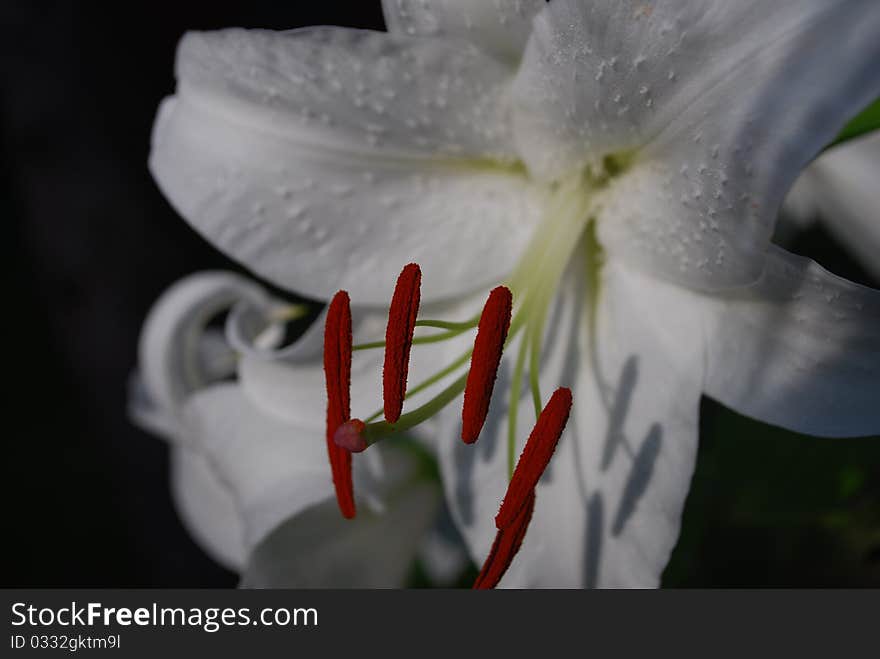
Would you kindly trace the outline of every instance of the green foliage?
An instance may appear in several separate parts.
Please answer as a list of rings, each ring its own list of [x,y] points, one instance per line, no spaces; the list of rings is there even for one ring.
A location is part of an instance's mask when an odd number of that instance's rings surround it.
[[[827,439],[804,436],[750,420],[706,399],[701,408],[701,443],[698,463],[685,511],[680,541],[663,576],[664,587],[765,587],[880,587],[880,438]]]
[[[842,143],[861,136],[869,132],[880,129],[880,98],[879,98],[846,124],[837,137],[826,149],[833,147]]]

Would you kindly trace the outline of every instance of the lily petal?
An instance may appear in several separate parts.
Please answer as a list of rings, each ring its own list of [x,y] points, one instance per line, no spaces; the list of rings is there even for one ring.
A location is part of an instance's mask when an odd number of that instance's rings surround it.
[[[236,502],[226,487],[217,477],[204,456],[186,447],[178,446],[171,450],[171,487],[178,514],[190,534],[204,551],[218,563],[233,571],[240,571],[245,561],[242,521],[236,508]]]
[[[196,448],[208,461],[220,481],[234,498],[242,529],[243,542],[246,554],[277,526],[293,515],[334,495],[323,440],[320,430],[298,429],[258,410],[244,395],[236,384],[221,384],[199,392],[190,398],[185,409],[187,427]]]
[[[506,110],[507,67],[472,46],[435,39],[409,39],[384,33],[328,28],[284,32],[232,30],[186,34],[179,47],[177,60],[178,94],[162,104],[154,129],[150,168],[159,185],[176,209],[213,244],[272,282],[321,300],[344,288],[361,304],[386,304],[401,267],[414,260],[424,272],[423,300],[450,297],[501,277],[514,265],[538,221],[541,195],[513,165],[515,158]]]
[[[709,341],[706,393],[743,414],[799,432],[822,436],[848,436],[869,435],[880,431],[877,384],[880,379],[880,291],[855,284],[831,274],[812,261],[775,248],[771,250],[763,279],[748,289],[705,300]]]
[[[148,397],[150,406],[170,415],[175,415],[190,393],[232,373],[235,367],[231,352],[206,327],[213,317],[227,310],[242,299],[260,303],[266,298],[261,288],[239,275],[229,272],[199,272],[181,279],[164,292],[151,308],[141,332],[138,351],[140,374],[144,396]]]
[[[301,340],[279,354],[263,354],[251,350],[242,354],[239,364],[238,374],[244,392],[254,404],[264,412],[301,428],[321,430],[325,424],[326,393],[322,357],[322,341],[316,344],[312,339],[316,336],[322,339],[326,309],[306,331]],[[381,386],[382,350],[356,351],[352,364],[352,380],[351,399],[354,404],[353,415],[366,416],[382,406]],[[384,317],[375,311],[353,310],[354,339],[357,344],[379,339],[384,331]],[[319,348],[314,353],[309,347]]]
[[[629,168],[614,181],[599,214],[598,238],[613,255],[666,279],[703,291],[746,285],[760,277],[765,252],[783,196],[803,167],[833,138],[844,122],[880,94],[880,15],[873,0],[781,0],[777,2],[704,0],[683,5],[675,1],[641,2],[554,0],[537,18],[514,88],[516,138],[531,173],[548,180],[585,166],[602,167],[605,156],[615,156]]]
[[[418,462],[401,449],[377,447],[354,462],[355,493],[369,500],[354,520],[343,520],[336,507],[322,430],[302,430],[258,410],[235,384],[220,384],[192,395],[185,408],[186,426],[199,453],[179,455],[180,478],[175,479],[179,505],[194,534],[221,559],[232,559],[243,572],[244,585],[259,587],[289,585],[397,586],[410,569],[411,560],[437,512],[439,496],[435,485],[420,482]]]
[[[518,63],[532,27],[532,19],[546,4],[545,0],[519,0],[515,2],[503,2],[480,0],[383,0],[382,5],[389,32],[411,36],[415,35],[446,38],[453,37],[463,39],[513,65]]]
[[[880,279],[880,187],[876,184],[880,172],[880,133],[876,133],[837,146],[824,153],[803,172],[790,191],[783,207],[785,216],[803,225],[821,218],[828,230],[842,242],[876,278]]]
[[[523,547],[500,585],[508,587],[656,586],[678,534],[680,517],[696,456],[698,410],[703,371],[702,325],[686,292],[615,265],[606,265],[599,292],[595,344],[587,333],[589,308],[580,263],[572,266],[557,299],[545,343],[540,380],[544,392],[558,386],[573,386],[574,412],[547,472],[537,488],[536,507]],[[494,519],[506,486],[507,402],[495,400],[482,438],[471,448],[453,440],[456,421],[449,421],[438,447],[448,503],[476,562],[483,561],[494,536]],[[534,420],[526,394],[520,402],[518,453]],[[501,378],[510,378],[510,364],[504,361]],[[671,317],[677,320],[671,325],[658,323]]]
[[[410,486],[390,501],[387,512],[380,514],[360,510],[354,520],[345,520],[340,516],[335,502],[331,501],[316,505],[293,517],[277,528],[254,549],[240,585],[252,588],[302,588],[325,587],[348,588],[383,588],[403,586],[411,570],[419,545],[436,516],[441,495],[437,486],[427,481]]]

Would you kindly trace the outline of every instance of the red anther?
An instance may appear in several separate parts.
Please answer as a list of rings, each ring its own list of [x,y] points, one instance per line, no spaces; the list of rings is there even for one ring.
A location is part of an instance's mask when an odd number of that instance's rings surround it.
[[[526,505],[554,452],[569,417],[572,404],[572,394],[569,388],[560,388],[555,391],[542,411],[518,461],[503,501],[495,520],[496,528],[503,530],[515,525],[517,516]]]
[[[492,547],[476,580],[473,585],[473,589],[491,589],[497,585],[509,567],[521,546],[533,513],[535,501],[535,493],[532,491],[514,519],[512,525],[498,531]]]
[[[345,518],[353,518],[356,512],[354,500],[350,452],[336,445],[334,438],[336,430],[350,418],[350,390],[352,351],[352,324],[349,295],[344,291],[339,291],[334,297],[329,305],[325,323],[324,342],[324,363],[325,379],[328,399],[327,412],[326,440],[335,490],[340,511]]]
[[[512,295],[509,289],[502,285],[492,290],[481,315],[465,388],[462,415],[462,440],[470,445],[476,441],[487,417],[490,401],[511,319],[512,303]]]
[[[333,438],[335,444],[340,447],[350,452],[357,453],[364,451],[368,446],[363,435],[366,426],[362,420],[358,419],[351,419],[338,427],[335,432]]]
[[[401,415],[406,388],[410,355],[414,332],[420,301],[420,290],[421,272],[418,264],[410,263],[404,267],[397,281],[390,308],[385,340],[386,341],[383,374],[384,415],[387,422],[395,423]]]

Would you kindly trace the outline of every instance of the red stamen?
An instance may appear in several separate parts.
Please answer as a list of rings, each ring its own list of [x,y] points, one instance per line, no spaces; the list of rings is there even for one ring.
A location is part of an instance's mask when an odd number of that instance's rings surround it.
[[[409,362],[416,320],[420,302],[420,290],[421,272],[418,264],[410,263],[404,267],[397,281],[390,308],[387,327],[383,379],[384,413],[387,422],[395,423],[401,415],[406,388]]]
[[[535,494],[533,490],[514,519],[511,525],[497,532],[495,540],[478,577],[473,585],[473,589],[490,589],[496,587],[507,570],[521,546],[533,513],[535,501]]]
[[[513,474],[503,501],[495,520],[497,528],[502,530],[515,525],[517,516],[527,504],[557,445],[569,417],[572,404],[572,394],[568,388],[560,388],[555,391],[542,411],[519,459]]]
[[[500,286],[492,290],[481,315],[465,389],[462,416],[462,440],[466,443],[470,444],[476,441],[487,417],[490,401],[511,319],[512,303],[512,294],[506,287]]]
[[[351,419],[338,427],[335,432],[333,438],[335,444],[340,447],[350,452],[357,453],[364,451],[368,446],[363,435],[365,424],[361,419]]]
[[[340,511],[345,518],[353,518],[356,512],[353,491],[351,464],[351,453],[335,444],[333,440],[336,430],[350,418],[350,391],[352,348],[352,323],[349,296],[345,291],[339,291],[332,300],[329,306],[325,322],[324,345],[324,363],[325,379],[328,399],[326,440],[335,490]]]

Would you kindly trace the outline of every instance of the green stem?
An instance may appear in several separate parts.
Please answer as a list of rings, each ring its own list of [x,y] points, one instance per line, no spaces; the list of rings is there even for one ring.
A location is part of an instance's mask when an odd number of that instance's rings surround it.
[[[364,438],[368,446],[388,436],[411,429],[435,415],[456,398],[464,389],[467,378],[467,373],[465,373],[448,386],[439,394],[428,402],[412,411],[402,415],[396,423],[391,424],[384,421],[367,424],[364,433]]]
[[[452,322],[436,320],[417,320],[415,324],[416,327],[428,327],[451,330],[465,330],[473,328],[477,326],[479,319],[479,315],[476,319],[460,322]]]
[[[371,342],[359,344],[355,344],[352,348],[353,351],[369,350],[370,349],[385,348],[385,341],[374,341],[376,342]]]
[[[529,357],[529,381],[536,418],[540,415],[542,407],[542,399],[539,382],[541,346],[543,337],[543,322],[540,320],[531,324],[527,335],[528,341],[531,345]],[[546,305],[540,305],[543,307],[539,316],[541,320],[546,312]]]
[[[521,342],[518,352],[511,384],[508,425],[508,438],[507,455],[508,479],[512,478],[515,465],[516,435],[518,415],[518,406],[519,400],[526,353],[528,346],[528,338],[526,335]]]

